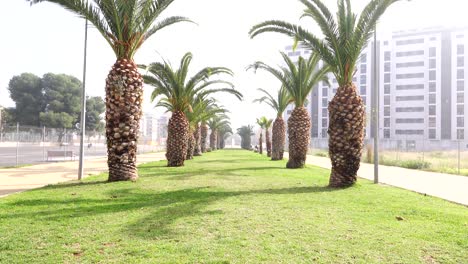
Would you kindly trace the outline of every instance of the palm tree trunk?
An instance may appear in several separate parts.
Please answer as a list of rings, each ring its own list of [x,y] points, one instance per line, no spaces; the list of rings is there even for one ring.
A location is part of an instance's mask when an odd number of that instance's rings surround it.
[[[271,157],[271,150],[272,144],[271,142],[269,129],[267,129],[265,133],[266,140],[265,138],[266,143],[267,153],[267,157]]]
[[[136,180],[138,176],[136,165],[137,144],[139,132],[139,122],[142,115],[143,85],[143,80],[141,76],[138,72],[136,64],[132,61],[123,59],[117,61],[113,66],[107,78],[106,83],[106,137],[108,153],[108,164],[109,174],[108,181],[115,181]]]
[[[195,128],[194,137],[195,140],[194,153],[193,155],[196,156],[201,156],[202,151],[201,150],[201,129],[199,124],[197,124]]]
[[[278,117],[277,117],[273,124],[272,135],[272,160],[282,160],[283,158],[285,139],[285,123],[282,117],[280,116]]]
[[[329,153],[332,164],[332,169],[329,184],[332,187],[346,187],[355,183],[357,178],[357,172],[359,169],[363,146],[365,123],[365,107],[362,99],[357,93],[357,89],[353,83],[343,87],[339,87],[335,96],[329,104],[328,108],[330,116],[329,132]]]
[[[206,123],[202,122],[201,127],[201,143],[200,141],[201,147],[201,152],[203,153],[207,152],[206,148],[208,133],[208,125],[207,127]]]
[[[310,137],[311,121],[308,113],[305,107],[296,107],[291,114],[290,118],[288,120],[289,147],[289,158],[286,168],[300,168],[304,167],[309,146],[310,142]]]
[[[194,150],[195,146],[195,141],[194,132],[189,129],[189,132],[187,136],[187,149],[186,160],[190,160],[193,159]]]
[[[173,113],[171,118],[169,119],[166,157],[168,161],[168,167],[176,167],[183,166],[187,153],[188,146],[187,145],[187,138],[189,130],[189,126],[188,121],[183,112],[179,111]]]
[[[263,154],[263,134],[262,130],[260,130],[259,143],[259,154]]]
[[[212,130],[214,131],[211,131],[210,138],[210,145],[211,151],[215,151],[216,150],[217,140],[217,134],[216,130]]]

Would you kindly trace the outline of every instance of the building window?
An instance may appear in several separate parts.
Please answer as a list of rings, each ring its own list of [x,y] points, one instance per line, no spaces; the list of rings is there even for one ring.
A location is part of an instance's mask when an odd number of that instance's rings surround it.
[[[366,96],[362,96],[363,104],[366,105],[367,105],[367,103]]]
[[[429,80],[432,81],[436,80],[436,71],[429,71]]]
[[[422,118],[399,118],[401,119],[396,119],[396,123],[401,124],[419,124],[424,123],[424,119]]]
[[[464,103],[464,93],[457,93],[457,103]]]
[[[429,108],[429,115],[435,116],[436,114],[436,106],[434,105],[430,105]]]
[[[328,88],[323,88],[322,91],[322,96],[327,97],[328,95]]]
[[[429,82],[429,92],[436,92],[436,83],[434,82]]]
[[[424,89],[424,84],[412,84],[410,85],[398,85],[396,86],[396,90],[413,90]]]
[[[419,44],[424,43],[424,39],[408,39],[410,40],[406,40],[396,41],[396,45],[399,46],[404,45],[415,44]]]
[[[322,138],[327,138],[327,129],[322,129]]]
[[[434,117],[429,117],[429,127],[436,127],[436,118]]]
[[[384,127],[390,127],[390,118],[384,118]]]
[[[367,79],[366,75],[361,75],[360,78],[360,83],[362,84],[366,84]]]
[[[457,57],[457,67],[464,67],[464,57]]]
[[[323,108],[322,111],[322,116],[323,118],[327,118],[328,116],[328,112],[326,108]]]
[[[432,37],[431,36],[430,41],[436,41],[438,39],[436,37]]]
[[[465,36],[462,34],[458,35],[456,35],[456,38],[463,38]]]
[[[404,57],[413,56],[424,55],[424,51],[422,50],[418,50],[416,51],[399,52],[396,53],[396,57]]]
[[[457,83],[457,91],[464,91],[464,80],[458,80]]]
[[[385,73],[384,76],[384,82],[386,83],[390,83],[390,73]]]
[[[424,133],[424,131],[422,130],[397,130],[394,132],[398,135],[423,135]]]
[[[384,87],[384,94],[390,94],[390,84],[385,84]]]
[[[396,101],[420,101],[424,100],[424,96],[422,95],[420,96],[398,96],[396,97]]]
[[[328,99],[326,98],[322,98],[322,107],[324,107],[328,106]]]
[[[436,57],[436,48],[435,47],[431,47],[429,50],[429,57]]]
[[[366,54],[362,54],[360,60],[361,63],[366,63],[367,61],[367,55]]]
[[[397,107],[396,110],[396,112],[424,112],[424,107]]]
[[[431,69],[435,69],[436,67],[436,60],[434,59],[430,59],[429,62],[429,68]]]
[[[390,51],[386,51],[384,54],[384,60],[386,61],[390,61],[391,59],[391,52]]]
[[[389,139],[390,137],[390,129],[384,129],[384,137],[385,139]]]
[[[457,129],[457,139],[462,140],[464,139],[464,129]]]
[[[384,116],[390,116],[390,107],[389,106],[385,106],[384,109]]]
[[[292,111],[293,110],[287,110],[287,115],[290,115]]]
[[[398,74],[396,75],[396,79],[409,79],[420,78],[424,78],[424,73],[412,73],[408,74]]]
[[[464,79],[464,70],[462,69],[458,69],[457,72],[457,79]]]
[[[420,62],[413,62],[401,63],[397,63],[396,66],[397,68],[401,68],[418,67],[422,67],[424,66],[424,62],[422,61],[418,61]]]
[[[429,104],[436,104],[436,94],[429,94]]]
[[[384,65],[384,72],[390,72],[391,68],[391,66],[390,62],[385,62]]]
[[[464,115],[464,105],[457,105],[457,115]]]
[[[366,95],[366,86],[361,86],[360,89],[360,95]]]
[[[360,69],[361,73],[364,73],[364,75],[367,71],[367,65],[365,64],[361,64]]]
[[[436,139],[436,130],[434,129],[429,129],[429,139]]]
[[[463,55],[464,53],[464,45],[460,44],[458,45],[457,46],[457,54],[459,55]]]
[[[390,105],[390,95],[384,95],[384,105]]]
[[[328,123],[327,119],[322,119],[322,127],[327,127]]]
[[[464,127],[464,117],[457,117],[457,127]]]

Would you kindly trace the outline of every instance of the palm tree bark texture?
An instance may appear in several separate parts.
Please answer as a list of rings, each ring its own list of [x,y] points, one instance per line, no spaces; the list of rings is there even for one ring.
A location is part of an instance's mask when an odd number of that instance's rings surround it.
[[[289,159],[287,163],[287,168],[303,168],[305,164],[307,154],[310,142],[310,135],[311,123],[308,112],[305,107],[296,107],[291,114],[290,118],[288,120],[288,127],[289,149]]]
[[[263,154],[263,133],[264,132],[260,131],[259,140],[259,154]]]
[[[267,152],[267,157],[271,157],[271,151],[272,145],[270,137],[270,133],[269,129],[266,129],[265,133],[265,137]]]
[[[195,128],[194,135],[195,142],[194,149],[194,156],[201,156],[202,151],[201,150],[201,128],[199,124],[197,124]]]
[[[195,142],[194,132],[189,129],[189,131],[187,137],[187,149],[186,160],[190,160],[193,159],[194,154]]]
[[[201,139],[200,143],[201,147],[201,151],[202,153],[206,153],[207,151],[207,145],[208,129],[208,125],[207,127],[206,123],[202,123],[201,126]]]
[[[354,83],[338,88],[337,93],[329,104],[328,108],[330,116],[330,121],[328,133],[329,135],[329,153],[332,164],[332,170],[329,185],[332,187],[344,187],[349,186],[355,183],[357,179],[357,172],[359,169],[363,146],[363,142],[365,127],[365,107],[362,98],[357,94],[357,90]]]
[[[211,151],[215,151],[217,148],[217,133],[214,129],[212,132],[211,130],[210,139],[210,147]]]
[[[277,117],[273,124],[272,135],[272,160],[282,160],[283,158],[285,139],[285,123],[282,117]]]
[[[168,167],[174,167],[183,166],[186,158],[188,146],[187,145],[188,141],[187,139],[189,131],[189,125],[188,121],[183,112],[179,111],[175,111],[169,120],[168,127],[168,133],[167,144],[166,157],[168,161]]]
[[[136,64],[132,60],[123,59],[117,61],[113,66],[106,80],[106,134],[108,158],[109,177],[109,181],[136,180],[138,177],[136,165],[137,143],[138,139],[139,123],[142,113],[143,88],[142,90],[143,79],[138,72]]]

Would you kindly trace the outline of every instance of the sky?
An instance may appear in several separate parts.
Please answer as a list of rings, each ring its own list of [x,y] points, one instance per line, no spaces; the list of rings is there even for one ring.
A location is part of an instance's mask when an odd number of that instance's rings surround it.
[[[146,64],[164,59],[177,66],[182,56],[188,51],[193,52],[192,73],[206,66],[223,66],[234,70],[235,76],[229,79],[244,96],[242,103],[231,96],[223,95],[218,97],[223,105],[231,111],[230,116],[233,129],[248,124],[254,124],[256,118],[264,115],[274,119],[275,113],[267,107],[257,104],[252,104],[252,100],[261,96],[256,88],[263,88],[275,94],[280,85],[275,79],[265,73],[246,71],[246,67],[256,61],[263,61],[273,66],[282,64],[279,52],[293,42],[288,37],[273,33],[263,34],[253,39],[249,38],[248,31],[254,25],[265,20],[278,19],[294,23],[299,23],[320,36],[319,29],[311,20],[299,19],[303,9],[302,3],[294,0],[175,0],[161,17],[176,15],[188,17],[198,24],[180,23],[167,28],[157,33],[140,48],[135,57],[136,64]],[[20,0],[0,0],[0,35],[2,39],[0,43],[1,60],[0,67],[0,106],[14,106],[14,102],[9,98],[8,83],[11,78],[24,72],[30,72],[40,76],[48,72],[70,74],[82,80],[83,70],[84,20],[57,5],[45,2],[31,6],[28,2]],[[378,36],[387,35],[394,31],[439,26],[468,26],[466,15],[468,0],[413,0],[398,2],[391,7],[378,23]],[[115,56],[108,45],[95,29],[91,27],[88,34],[88,58],[86,78],[87,96],[103,96],[106,77],[115,60]],[[152,88],[145,85],[144,112],[160,115],[164,113],[164,109],[155,109],[149,99]],[[369,0],[352,0],[353,11],[358,14]],[[336,0],[323,0],[332,10],[336,10]]]

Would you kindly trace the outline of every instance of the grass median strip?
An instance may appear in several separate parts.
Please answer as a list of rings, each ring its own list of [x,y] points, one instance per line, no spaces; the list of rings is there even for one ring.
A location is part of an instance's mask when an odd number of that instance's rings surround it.
[[[139,167],[140,178],[136,183],[128,182],[105,183],[105,175],[90,177],[81,183],[73,182],[45,187],[0,199],[0,263],[32,263],[79,262],[204,263],[293,263],[308,262],[413,263],[422,262],[463,263],[468,252],[468,208],[438,199],[391,187],[372,184],[362,179],[356,186],[341,190],[327,188],[329,171],[311,166],[305,169],[291,170],[285,169],[285,161],[274,162],[261,155],[241,150],[222,150],[189,160],[184,168],[167,168],[164,161],[145,164]]]

